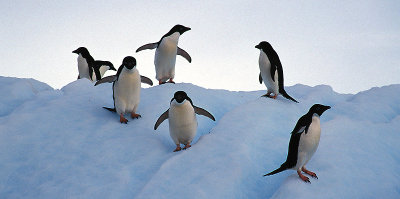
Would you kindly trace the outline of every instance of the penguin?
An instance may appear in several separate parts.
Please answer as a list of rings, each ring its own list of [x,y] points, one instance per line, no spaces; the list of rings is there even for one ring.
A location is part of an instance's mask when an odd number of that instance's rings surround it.
[[[163,121],[168,118],[170,135],[176,146],[174,153],[181,150],[180,144],[184,144],[184,149],[191,147],[191,143],[196,134],[198,124],[195,113],[196,114],[202,115],[207,117],[214,121],[216,120],[213,115],[204,109],[193,105],[192,101],[184,91],[177,91],[174,95],[170,102],[170,108],[163,113],[158,119],[155,124],[154,129],[155,131]]]
[[[263,97],[269,97],[275,99],[279,93],[286,98],[295,102],[298,103],[295,99],[288,95],[284,89],[284,84],[283,71],[281,63],[278,55],[269,43],[264,40],[254,47],[260,49],[259,64],[260,72],[259,76],[259,80],[260,84],[264,81],[264,83],[267,88],[267,94],[263,95]],[[271,94],[272,93],[275,95],[271,96]]]
[[[93,72],[91,76],[91,80],[93,81],[97,81],[101,79],[104,75],[107,70],[111,70],[116,71],[116,70],[111,62],[107,61],[97,60],[95,60],[93,64]]]
[[[79,47],[79,48],[71,52],[79,55],[77,59],[78,61],[78,73],[79,71],[78,79],[82,78],[86,78],[92,81],[96,81],[101,79],[104,74],[107,70],[112,70],[116,71],[116,70],[111,62],[107,61],[96,60],[92,57],[86,47]]]
[[[133,56],[128,56],[123,59],[122,65],[119,68],[116,75],[109,76],[105,77],[100,80],[96,82],[95,86],[104,83],[108,82],[109,83],[113,82],[113,94],[114,108],[103,107],[103,108],[113,112],[117,112],[120,117],[120,122],[127,124],[128,120],[123,115],[127,113],[131,113],[131,117],[137,119],[142,116],[136,113],[140,100],[141,82],[146,83],[152,86],[153,82],[148,78],[140,75],[138,70],[136,68],[136,60]]]
[[[321,104],[314,104],[305,115],[304,115],[299,119],[291,133],[291,137],[289,143],[288,153],[286,161],[277,169],[263,176],[270,176],[288,169],[292,169],[296,170],[300,178],[305,182],[310,183],[309,178],[305,176],[301,173],[302,171],[314,178],[318,179],[317,175],[313,172],[307,170],[305,166],[311,158],[316,151],[319,144],[320,138],[321,129],[320,124],[320,116],[327,110],[331,108],[330,106],[326,106]]]
[[[180,55],[184,57],[191,64],[191,58],[189,54],[184,50],[178,47],[179,37],[185,32],[192,29],[182,25],[176,25],[157,42],[155,43],[150,43],[140,47],[135,51],[137,52],[148,49],[152,49],[156,48],[154,62],[156,73],[156,78],[159,82],[159,84],[163,84],[167,82],[171,83],[175,83],[173,80],[175,75],[175,71],[176,55]]]

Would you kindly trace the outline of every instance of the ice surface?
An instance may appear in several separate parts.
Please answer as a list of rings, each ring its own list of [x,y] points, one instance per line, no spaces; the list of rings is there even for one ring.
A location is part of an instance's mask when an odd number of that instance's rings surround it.
[[[111,84],[104,84],[94,87],[90,81],[83,79],[72,82],[58,91],[37,80],[0,77],[0,198],[234,198],[400,198],[400,84],[371,89],[354,95],[336,93],[327,85],[311,87],[299,84],[286,89],[288,93],[301,103],[294,103],[280,96],[275,100],[260,97],[266,91],[242,92],[207,89],[185,83],[161,85],[142,89],[141,101],[138,111],[142,118],[135,120],[128,117],[128,124],[120,124],[118,115],[102,109],[103,106],[113,107]],[[311,179],[311,184],[306,184],[299,179],[295,171],[291,170],[263,178],[264,174],[277,168],[285,160],[291,131],[300,116],[307,112],[313,103],[320,103],[332,106],[321,118],[322,133],[319,148],[307,167],[318,174],[319,180]],[[197,116],[199,126],[197,135],[190,149],[173,153],[175,146],[169,135],[167,122],[162,123],[157,130],[153,130],[154,122],[168,107],[174,92],[180,90],[187,92],[194,104],[207,110],[215,116],[215,122],[203,116]]]

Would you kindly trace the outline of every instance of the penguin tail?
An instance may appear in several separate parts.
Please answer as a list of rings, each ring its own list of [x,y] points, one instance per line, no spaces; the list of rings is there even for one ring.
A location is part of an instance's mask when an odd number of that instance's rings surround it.
[[[114,108],[103,107],[103,108],[112,112],[116,112],[116,109]]]
[[[284,164],[282,164],[279,168],[269,173],[264,175],[264,176],[268,176],[276,174],[281,172],[287,169],[286,165]]]
[[[283,88],[280,92],[284,98],[285,97],[287,99],[291,100],[297,103],[299,103],[299,102],[287,94],[285,90]]]

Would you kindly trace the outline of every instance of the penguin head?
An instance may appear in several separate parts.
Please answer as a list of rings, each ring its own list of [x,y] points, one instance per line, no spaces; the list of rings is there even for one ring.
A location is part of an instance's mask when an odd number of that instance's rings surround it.
[[[272,46],[267,41],[263,41],[261,42],[257,45],[254,47],[261,50],[263,50],[265,53],[271,50],[269,49],[272,49]]]
[[[116,70],[112,63],[110,61],[108,67],[109,65],[109,69],[107,70],[112,70],[116,71]]]
[[[130,70],[134,68],[136,65],[136,60],[135,58],[131,56],[128,56],[124,58],[123,61],[122,65],[126,67],[126,68]]]
[[[174,100],[175,98],[176,102],[181,103],[186,99],[188,99],[188,97],[186,93],[187,92],[181,91],[177,91],[176,93],[175,91],[174,98],[171,100]]]
[[[310,108],[309,113],[314,114],[314,113],[319,115],[320,116],[327,110],[331,108],[330,106],[326,106],[321,104],[315,104]]]
[[[184,32],[185,32],[189,30],[191,30],[191,28],[183,26],[183,25],[178,24],[174,26],[170,31],[171,35],[172,34],[176,32],[179,32],[181,36]]]
[[[87,48],[83,47],[79,47],[79,48],[71,52],[74,53],[75,53],[79,55],[79,54],[86,55],[84,54],[89,54],[89,50],[88,52]]]

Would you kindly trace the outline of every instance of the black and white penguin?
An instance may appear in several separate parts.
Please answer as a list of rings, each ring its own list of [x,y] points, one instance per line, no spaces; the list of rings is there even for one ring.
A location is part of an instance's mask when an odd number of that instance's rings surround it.
[[[158,119],[154,127],[155,131],[163,121],[168,118],[169,122],[169,127],[170,135],[172,139],[176,145],[174,152],[181,150],[180,143],[185,145],[184,149],[191,147],[191,143],[196,134],[198,122],[197,124],[196,114],[203,115],[215,121],[214,116],[207,111],[199,107],[193,105],[192,101],[187,95],[184,91],[177,91],[174,96],[171,100],[170,104],[170,108],[163,113]]]
[[[288,95],[284,89],[284,82],[283,71],[281,63],[278,55],[269,43],[265,41],[263,41],[254,47],[260,49],[259,64],[260,72],[259,76],[259,80],[260,84],[264,81],[264,83],[267,88],[267,94],[263,95],[263,97],[270,97],[275,99],[279,93],[286,98],[298,103],[295,99]],[[275,95],[270,96],[271,92]]]
[[[159,84],[167,83],[166,82],[168,79],[170,83],[174,83],[173,79],[175,75],[175,71],[176,55],[180,55],[184,57],[191,64],[191,58],[189,54],[184,50],[178,47],[179,37],[185,32],[192,29],[182,25],[176,25],[157,42],[155,43],[150,43],[142,46],[137,49],[136,52],[147,49],[152,49],[156,48],[154,63],[156,72],[156,79],[159,80]]]
[[[302,171],[314,178],[318,178],[316,174],[306,169],[305,165],[306,165],[316,151],[319,144],[320,138],[321,129],[320,124],[320,116],[327,110],[332,107],[319,104],[314,104],[305,115],[304,115],[299,119],[291,133],[287,158],[285,162],[277,169],[263,176],[267,176],[275,174],[283,171],[288,169],[292,169],[296,170],[300,178],[304,181],[310,183],[309,178],[305,176],[301,173]]]
[[[116,70],[111,62],[107,61],[97,60],[95,60],[93,64],[93,72],[95,72],[91,75],[92,81],[97,81],[101,79],[104,75],[107,70],[111,70],[116,71]]]
[[[96,81],[101,79],[106,71],[108,70],[112,70],[116,71],[116,70],[111,62],[107,61],[96,60],[92,57],[86,47],[80,47],[79,48],[71,52],[78,54],[78,73],[79,71],[78,79],[82,78],[86,78],[92,81]]]
[[[113,112],[117,112],[120,116],[120,122],[125,124],[129,121],[123,115],[127,113],[131,113],[131,118],[138,118],[142,116],[136,113],[140,100],[141,81],[142,82],[153,86],[153,82],[148,78],[140,75],[138,70],[136,68],[136,60],[133,56],[128,56],[123,59],[122,65],[119,68],[116,75],[108,76],[96,82],[95,86],[106,82],[110,83],[113,82],[113,94],[114,108],[102,107],[108,110]]]

